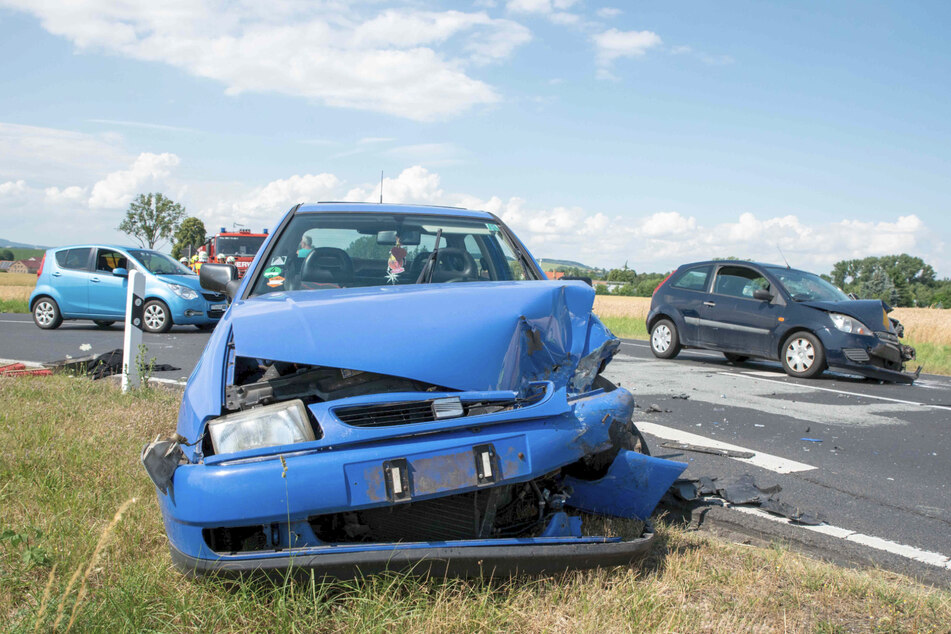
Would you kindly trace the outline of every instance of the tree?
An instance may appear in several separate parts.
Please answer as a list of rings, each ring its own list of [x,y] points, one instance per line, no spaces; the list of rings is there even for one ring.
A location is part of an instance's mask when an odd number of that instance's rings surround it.
[[[0,260],[6,261],[15,259],[15,254],[9,249],[0,250]]]
[[[174,233],[174,244],[171,252],[172,256],[177,259],[188,253],[195,253],[200,246],[203,245],[206,239],[206,229],[202,221],[195,217],[189,217],[184,219]]]
[[[880,299],[891,305],[895,305],[899,298],[898,290],[883,266],[876,264],[866,280],[862,282],[861,293],[862,297],[868,299]]]
[[[185,214],[185,208],[160,193],[139,194],[134,201],[130,204],[125,217],[117,229],[137,240],[141,246],[153,249],[159,242],[170,239],[179,226]]]

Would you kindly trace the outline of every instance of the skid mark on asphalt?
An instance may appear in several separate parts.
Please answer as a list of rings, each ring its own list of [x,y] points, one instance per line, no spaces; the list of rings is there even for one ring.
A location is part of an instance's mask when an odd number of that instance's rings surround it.
[[[865,401],[855,399],[852,395],[841,394],[842,404],[814,403],[815,388],[794,383],[789,383],[690,364],[672,364],[667,361],[650,359],[625,363],[631,357],[622,353],[615,358],[622,363],[609,365],[605,373],[606,378],[631,390],[637,400],[642,400],[645,395],[656,395],[686,393],[693,400],[707,403],[722,408],[727,407],[753,410],[764,417],[772,415],[790,417],[803,422],[861,427],[876,425],[908,425],[907,421],[897,417],[906,412],[922,412],[922,407],[916,403]],[[866,395],[854,394],[859,398]]]
[[[815,526],[808,526],[795,523],[783,517],[776,516],[757,508],[728,505],[726,506],[732,510],[769,520],[852,542],[874,549],[897,555],[937,567],[951,570],[951,558],[939,553],[925,550],[877,537],[826,524]],[[713,501],[720,501],[717,497]]]
[[[643,421],[637,421],[636,426],[642,432],[669,441],[699,445],[720,449],[755,453],[752,458],[740,458],[730,457],[730,459],[749,464],[782,474],[814,470],[816,467],[784,458],[712,439],[680,430]]]

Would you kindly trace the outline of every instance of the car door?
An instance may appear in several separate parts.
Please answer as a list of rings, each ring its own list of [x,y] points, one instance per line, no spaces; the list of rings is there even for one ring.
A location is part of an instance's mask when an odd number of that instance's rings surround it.
[[[770,288],[769,282],[761,272],[750,266],[730,264],[718,266],[710,293],[701,310],[701,336],[704,346],[714,349],[755,356],[768,356],[772,334],[779,324],[785,307],[782,298]],[[773,300],[756,299],[752,296],[756,290],[766,290],[773,294]]]
[[[679,338],[682,345],[697,345],[700,340],[701,309],[704,301],[708,299],[708,291],[710,275],[713,267],[709,264],[688,268],[682,271],[677,272],[667,284],[661,287],[663,294],[662,301],[664,305],[669,306],[674,314],[679,314],[683,320],[683,325],[677,324],[680,329]]]
[[[95,256],[93,269],[89,277],[89,305],[91,314],[121,319],[125,313],[127,293],[127,277],[113,275],[112,271],[116,268],[130,269],[127,255],[114,249],[104,248],[98,248]]]
[[[90,256],[93,249],[89,247],[74,247],[55,252],[55,269],[51,274],[52,283],[59,295],[60,312],[66,317],[89,315],[88,298],[88,287],[90,274],[89,267]]]

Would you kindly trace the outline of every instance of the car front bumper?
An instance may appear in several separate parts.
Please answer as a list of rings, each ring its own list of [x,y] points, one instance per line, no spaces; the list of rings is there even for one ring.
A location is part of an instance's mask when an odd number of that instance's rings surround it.
[[[828,330],[820,334],[826,350],[828,368],[838,371],[857,374],[874,379],[899,383],[913,383],[920,373],[920,369],[914,373],[903,372],[905,362],[915,358],[915,352],[913,348],[894,341],[884,340],[876,336],[856,335]]]

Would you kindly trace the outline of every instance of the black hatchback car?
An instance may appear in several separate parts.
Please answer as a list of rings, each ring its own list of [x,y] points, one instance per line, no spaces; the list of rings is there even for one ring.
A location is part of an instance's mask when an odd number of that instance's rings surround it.
[[[910,383],[919,375],[904,372],[905,362],[915,358],[915,349],[900,343],[903,327],[887,314],[893,309],[880,300],[854,300],[819,275],[782,266],[731,260],[698,262],[681,266],[655,289],[647,322],[651,350],[656,357],[668,359],[676,356],[682,348],[700,348],[721,351],[730,362],[741,362],[751,357],[781,361],[786,373],[793,377],[812,378],[828,368],[882,380]]]

